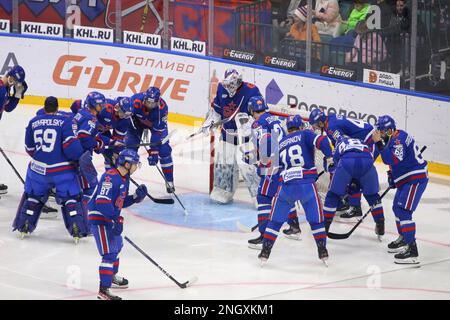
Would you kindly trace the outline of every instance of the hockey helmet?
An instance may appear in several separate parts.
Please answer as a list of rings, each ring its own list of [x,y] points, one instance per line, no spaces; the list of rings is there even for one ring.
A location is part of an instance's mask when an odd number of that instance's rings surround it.
[[[320,122],[324,122],[326,121],[326,117],[324,113],[324,112],[317,108],[312,110],[309,116],[309,122],[312,126],[316,125]]]
[[[378,119],[376,125],[377,130],[383,131],[387,131],[389,129],[396,130],[396,125],[395,120],[391,117],[387,115],[385,115],[378,117]]]
[[[237,90],[242,84],[242,75],[238,73],[238,71],[234,69],[227,69],[225,72],[224,76],[224,80],[222,82],[224,89],[228,92],[229,96],[229,97],[233,97],[235,94]]]
[[[137,164],[141,163],[139,161],[140,158],[139,155],[136,150],[130,149],[125,149],[120,152],[118,157],[117,160],[117,164],[120,166],[122,166],[127,162],[131,164]]]
[[[254,96],[250,98],[248,102],[248,111],[251,113],[256,112],[260,112],[268,109],[268,107],[264,100],[265,99],[261,96]]]
[[[147,102],[149,104],[150,108],[154,108],[155,107],[159,104],[161,93],[159,88],[155,87],[151,87],[147,89],[144,96],[145,102]]]
[[[94,109],[99,105],[103,108],[106,102],[106,99],[104,95],[98,92],[94,91],[88,94],[85,100],[85,107],[92,109]]]
[[[288,130],[296,128],[299,129],[303,127],[304,125],[303,121],[300,115],[292,115],[288,117],[286,121],[286,127]]]
[[[19,65],[15,65],[9,72],[8,70],[7,76],[13,77],[17,82],[21,83],[25,81],[25,72],[23,68]]]
[[[131,117],[133,109],[133,107],[131,101],[128,97],[120,97],[118,98],[117,99],[117,104],[119,108],[119,117],[123,119],[123,118],[127,118]]]

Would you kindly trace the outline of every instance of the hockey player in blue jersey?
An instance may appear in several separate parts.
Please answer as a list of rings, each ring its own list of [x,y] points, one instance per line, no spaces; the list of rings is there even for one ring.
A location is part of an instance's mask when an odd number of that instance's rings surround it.
[[[265,230],[262,250],[258,256],[262,263],[266,262],[270,255],[273,245],[277,238],[281,226],[285,222],[290,211],[296,202],[300,202],[305,212],[306,218],[311,227],[313,236],[317,245],[319,259],[325,262],[328,257],[328,252],[326,248],[326,234],[321,201],[315,182],[318,177],[317,170],[314,161],[314,156],[315,148],[319,149],[327,158],[332,156],[332,151],[330,143],[327,137],[319,135],[309,130],[302,130],[304,123],[299,115],[289,117],[286,124],[288,132],[288,135],[281,140],[279,146],[279,162],[278,164],[282,181],[274,198],[270,215],[270,219]]]
[[[141,143],[146,129],[150,131],[151,135],[150,142],[157,144],[167,137],[168,133],[168,105],[161,96],[160,88],[155,87],[150,87],[146,92],[134,94],[130,99],[133,106],[133,111],[132,124],[129,128],[125,141],[127,145],[137,145]],[[166,189],[169,194],[175,191],[173,170],[172,149],[168,141],[163,144],[153,146],[147,149],[148,155],[147,159],[150,166],[156,166],[159,162],[166,181]]]
[[[25,80],[25,71],[21,66],[17,65],[8,71],[6,75],[0,76],[0,121],[4,112],[11,112],[18,106],[19,100],[24,98],[24,95],[28,88],[27,84]],[[6,185],[0,183],[0,194],[6,194],[8,189]]]
[[[374,148],[374,144],[372,138],[372,134],[374,130],[373,126],[366,122],[334,114],[325,115],[324,112],[319,109],[315,109],[310,112],[309,120],[310,124],[316,129],[319,129],[325,132],[334,146],[338,138],[343,135],[352,138],[358,139],[368,146],[374,153],[374,158],[376,159],[378,155]],[[344,219],[357,218],[362,216],[361,203],[361,186],[354,182],[348,188],[348,203],[350,207],[348,211],[340,215],[339,217]],[[342,211],[342,207],[337,210]]]
[[[145,197],[147,190],[146,185],[140,185],[136,190],[135,194],[129,196],[129,184],[130,176],[137,170],[139,163],[139,156],[136,151],[129,149],[124,149],[119,155],[116,162],[117,168],[113,168],[108,170],[102,175],[95,193],[89,204],[89,219],[92,233],[95,238],[98,251],[101,255],[102,259],[99,269],[100,285],[98,295],[98,299],[107,300],[120,300],[121,298],[112,294],[109,290],[111,287],[116,288],[128,288],[128,280],[122,277],[118,276],[119,262],[119,254],[123,245],[122,235],[124,218],[121,215],[122,208],[127,208],[133,204],[141,202]]]
[[[81,183],[83,191],[83,206],[85,210],[85,214],[87,219],[87,203],[92,196],[98,183],[97,172],[92,162],[93,152],[100,153],[104,152],[104,143],[99,136],[99,126],[97,116],[103,110],[105,103],[105,98],[103,94],[94,91],[88,94],[85,100],[83,107],[79,109],[74,118],[78,127],[77,136],[80,141],[83,148],[84,152],[79,161],[79,167],[81,175]]]
[[[97,117],[99,125],[99,135],[106,147],[103,155],[105,158],[105,166],[108,170],[111,166],[111,160],[115,161],[119,153],[124,149],[125,139],[128,129],[131,125],[132,108],[131,100],[126,97],[120,97],[115,100],[111,99],[105,99],[105,106],[100,112]]]
[[[214,184],[213,189],[210,195],[211,199],[219,203],[225,204],[231,202],[235,193],[239,169],[244,172],[246,168],[238,168],[238,164],[236,160],[236,155],[238,140],[237,131],[237,126],[234,119],[237,113],[244,113],[249,114],[248,107],[249,98],[256,96],[262,96],[259,90],[255,85],[242,81],[242,75],[238,73],[235,69],[229,69],[225,71],[224,80],[218,84],[217,92],[201,129],[204,134],[208,134],[218,122],[223,121],[221,133],[221,138],[217,149],[214,166]],[[252,197],[256,197],[257,188],[259,179],[255,173],[252,178],[242,174]]]
[[[43,207],[48,198],[51,189],[55,187],[57,203],[62,205],[62,213],[65,225],[70,235],[74,237],[76,242],[81,238],[86,236],[88,229],[81,205],[81,189],[77,177],[77,161],[83,153],[82,145],[76,136],[76,124],[71,118],[57,114],[58,110],[58,100],[54,97],[48,97],[45,101],[45,114],[37,116],[31,119],[26,129],[25,140],[25,147],[27,152],[32,158],[28,168],[25,184],[25,191],[20,203],[13,225],[13,230],[18,230],[23,235],[34,232]]]
[[[419,264],[419,257],[415,236],[416,230],[416,225],[412,218],[412,214],[416,209],[427,186],[428,180],[428,172],[427,163],[422,156],[418,146],[413,137],[406,132],[402,130],[397,129],[395,121],[389,116],[385,115],[379,117],[376,126],[377,130],[373,134],[373,139],[384,163],[390,166],[390,171],[388,171],[388,181],[391,187],[397,189],[393,201],[393,209],[396,219],[397,228],[399,235],[398,239],[392,242],[388,246],[388,252],[393,253],[398,253],[394,256],[396,264]]]
[[[384,211],[379,196],[379,186],[378,175],[374,165],[374,159],[370,148],[358,139],[349,138],[341,134],[337,139],[333,158],[333,162],[336,168],[328,191],[325,199],[323,212],[326,220],[326,230],[328,231],[333,219],[338,205],[341,198],[347,191],[348,186],[354,181],[362,187],[363,194],[369,205],[373,208],[371,212],[375,222],[375,233],[380,238],[385,232]]]
[[[264,232],[268,222],[271,209],[272,200],[276,193],[279,183],[279,175],[276,168],[271,165],[277,161],[273,160],[268,161],[265,166],[259,159],[270,159],[274,157],[278,157],[278,151],[277,149],[279,141],[286,135],[279,117],[273,115],[268,112],[268,108],[262,96],[255,96],[249,99],[249,111],[254,119],[252,126],[252,142],[254,149],[245,154],[247,163],[257,165],[257,172],[260,179],[257,196],[258,214],[258,229],[261,235],[254,239],[248,240],[249,248],[261,250],[262,246]],[[287,237],[298,240],[301,232],[298,220],[295,206],[293,206],[288,217],[289,229],[283,231]]]

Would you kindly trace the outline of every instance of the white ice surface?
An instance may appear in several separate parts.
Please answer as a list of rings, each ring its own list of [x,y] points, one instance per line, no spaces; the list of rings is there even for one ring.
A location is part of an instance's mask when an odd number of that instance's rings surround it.
[[[262,269],[257,258],[258,251],[246,248],[247,240],[258,235],[220,230],[220,223],[240,219],[238,214],[242,206],[250,207],[248,192],[242,188],[238,190],[235,203],[225,207],[215,206],[213,214],[209,205],[195,205],[196,197],[206,199],[208,187],[208,139],[201,138],[190,144],[183,143],[183,137],[193,132],[194,128],[171,123],[170,129],[179,128],[178,136],[173,139],[175,167],[175,183],[180,200],[191,201],[189,216],[184,217],[178,206],[157,207],[149,200],[123,211],[126,234],[181,283],[197,275],[199,281],[187,289],[180,289],[130,245],[125,242],[121,257],[120,273],[130,280],[130,289],[115,292],[125,299],[435,299],[450,299],[450,182],[443,180],[431,180],[414,218],[417,223],[417,240],[422,265],[419,269],[394,264],[392,255],[386,252],[387,243],[396,238],[396,228],[391,208],[393,192],[387,195],[384,203],[387,233],[383,242],[379,243],[374,235],[372,218],[368,217],[348,240],[328,240],[329,264],[328,269],[319,261],[308,223],[302,223],[303,241],[294,241],[279,237],[267,264]],[[11,225],[24,187],[4,159],[0,155],[0,182],[9,185],[9,193],[0,199],[0,299],[95,299],[98,288],[98,267],[100,260],[93,238],[82,239],[77,246],[66,232],[61,216],[53,220],[41,219],[35,233],[21,241],[16,233],[11,232]],[[12,113],[4,115],[0,123],[0,144],[23,177],[29,158],[23,150],[24,128],[37,108],[21,106]],[[146,183],[153,196],[165,196],[165,189],[161,177],[154,168],[149,168],[143,156],[143,168],[133,177],[139,182]],[[213,220],[219,227],[210,230],[195,227],[193,219]],[[335,232],[346,232],[352,225],[334,223],[331,229]],[[163,216],[162,221],[143,214],[147,209]],[[386,187],[384,167],[380,166],[381,189]],[[249,225],[256,223],[256,212],[245,221]],[[102,158],[97,155],[94,160],[98,168],[102,169]],[[200,161],[189,161],[190,154],[197,154]],[[226,210],[226,217],[219,219]]]

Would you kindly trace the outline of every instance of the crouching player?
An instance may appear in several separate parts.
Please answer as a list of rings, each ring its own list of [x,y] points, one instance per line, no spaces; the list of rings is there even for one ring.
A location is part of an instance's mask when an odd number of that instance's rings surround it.
[[[321,136],[309,130],[302,130],[304,123],[299,115],[289,117],[286,123],[288,135],[281,140],[279,146],[279,164],[282,180],[272,204],[272,210],[270,215],[270,219],[265,230],[262,250],[258,257],[260,258],[262,263],[266,262],[270,255],[272,247],[277,238],[280,229],[282,225],[286,220],[291,209],[299,200],[305,212],[306,218],[311,227],[313,235],[317,245],[319,259],[325,262],[328,257],[328,253],[326,247],[326,235],[321,202],[315,182],[318,176],[314,161],[314,148],[318,148],[327,157],[332,157],[332,152],[330,142],[326,136]]]
[[[278,147],[279,142],[286,134],[282,126],[279,118],[269,113],[267,105],[262,96],[254,96],[249,99],[248,105],[248,109],[255,120],[252,125],[252,140],[256,153],[250,153],[249,159],[244,160],[258,165],[257,172],[260,178],[257,197],[258,211],[258,228],[261,235],[257,238],[248,240],[249,248],[262,250],[263,237],[265,229],[269,220],[272,200],[276,193],[279,183],[279,175],[277,169],[272,166],[273,161],[268,162],[265,166],[260,159],[268,159],[274,156],[278,157],[277,149],[273,151],[272,144]],[[294,205],[289,214],[288,218],[289,229],[283,231],[287,237],[294,239],[299,240],[301,232],[295,207]]]
[[[423,158],[417,144],[412,136],[402,130],[397,130],[395,122],[390,116],[385,115],[378,118],[376,126],[377,130],[373,134],[373,139],[384,163],[390,166],[391,171],[388,171],[388,179],[389,183],[392,188],[397,188],[393,203],[393,210],[396,217],[397,227],[399,238],[388,245],[388,252],[393,253],[398,253],[394,256],[396,264],[419,264],[417,245],[415,239],[415,234],[416,228],[415,223],[412,219],[412,214],[416,209],[426,188],[428,181],[428,174],[427,163]]]
[[[328,231],[333,219],[338,205],[341,198],[347,191],[348,186],[353,182],[361,186],[363,194],[368,203],[372,208],[371,212],[375,222],[375,233],[380,240],[385,231],[384,211],[379,196],[379,186],[378,175],[374,163],[373,156],[369,147],[357,139],[351,139],[341,135],[337,140],[333,159],[336,166],[334,175],[328,192],[325,199],[324,208],[324,214],[326,221],[326,230]]]
[[[121,215],[121,209],[128,207],[143,200],[147,192],[146,185],[140,185],[136,190],[135,195],[128,195],[130,175],[134,173],[140,164],[139,160],[139,156],[136,151],[130,149],[126,149],[120,152],[116,162],[117,168],[110,169],[103,174],[100,180],[94,195],[89,203],[89,218],[91,231],[95,238],[98,251],[102,257],[102,261],[99,268],[100,284],[98,299],[107,300],[120,300],[121,298],[110,293],[109,288],[128,288],[128,280],[117,275],[119,267],[119,260],[118,256],[123,246],[122,232],[123,228],[123,218]]]
[[[80,142],[76,136],[76,125],[72,118],[58,114],[58,100],[54,97],[49,97],[45,100],[44,113],[31,119],[26,129],[25,142],[27,152],[32,158],[28,168],[25,184],[25,192],[21,200],[16,217],[13,223],[13,231],[18,230],[23,236],[28,233],[32,233],[36,227],[43,207],[48,198],[51,189],[55,187],[57,203],[62,205],[62,212],[66,228],[74,238],[76,243],[82,237],[86,236],[88,229],[83,213],[81,202],[82,191],[77,178],[78,172],[76,162],[84,152]]]

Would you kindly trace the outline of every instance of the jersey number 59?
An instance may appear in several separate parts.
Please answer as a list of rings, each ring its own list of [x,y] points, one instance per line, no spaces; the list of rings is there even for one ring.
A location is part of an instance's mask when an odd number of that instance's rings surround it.
[[[57,134],[56,130],[54,129],[49,129],[41,130],[43,129],[39,129],[34,131],[34,139],[36,146],[36,150],[38,151],[42,149],[43,152],[47,152],[49,153],[53,151],[55,145]]]

